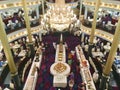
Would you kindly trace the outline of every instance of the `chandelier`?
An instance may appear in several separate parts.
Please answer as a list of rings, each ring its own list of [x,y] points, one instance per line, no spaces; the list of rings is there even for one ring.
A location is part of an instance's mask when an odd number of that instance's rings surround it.
[[[49,24],[51,28],[55,28],[57,30],[61,31],[69,27],[70,24],[75,22],[77,20],[76,16],[73,12],[73,11],[70,6],[69,6],[65,4],[65,0],[56,0],[55,3],[55,4],[49,6],[49,8],[46,13],[45,15],[44,13],[43,20],[45,23],[45,24]]]

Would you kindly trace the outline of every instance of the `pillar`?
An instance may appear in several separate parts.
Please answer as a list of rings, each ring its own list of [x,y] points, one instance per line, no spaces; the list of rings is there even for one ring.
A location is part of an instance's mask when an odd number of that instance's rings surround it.
[[[42,0],[42,14],[44,15],[45,12],[44,7],[44,0]]]
[[[98,13],[98,12],[100,5],[101,0],[97,0],[96,3],[94,14],[94,18],[93,19],[91,32],[90,37],[90,39],[88,51],[88,54],[90,57],[92,49],[93,45],[94,36],[95,34],[96,24]]]
[[[79,18],[79,20],[82,13],[82,0],[78,1],[80,2],[80,9]]]
[[[80,9],[79,13],[80,11],[79,15],[79,19],[81,22],[81,17],[82,13],[81,15],[82,11],[82,0],[78,1],[80,2]],[[80,27],[78,28],[81,28],[82,21],[81,23],[80,21]]]
[[[28,41],[28,46],[29,46],[31,51],[31,55],[34,56],[35,55],[35,51],[33,46],[32,37],[31,31],[30,22],[28,15],[27,3],[26,0],[22,0],[23,8],[24,9],[25,21],[27,30],[29,42]]]
[[[88,19],[87,18],[88,7],[86,5],[84,15],[84,19]]]
[[[4,25],[0,14],[0,38],[5,54],[5,55],[7,59],[8,63],[12,78],[14,82],[15,88],[17,90],[21,90],[21,83],[19,78],[17,68],[16,70],[16,65],[15,65],[13,57],[11,51],[7,37],[4,27]]]
[[[39,13],[39,7],[40,6],[36,5],[36,15],[38,20],[40,18]]]
[[[120,39],[120,17],[116,28],[115,33],[112,44],[109,55],[108,56],[107,61],[105,67],[103,71],[102,79],[100,85],[100,90],[105,90],[105,86],[104,85],[106,84],[106,80],[109,76],[111,69],[111,68],[113,64],[116,53],[119,43]]]
[[[2,45],[0,40],[0,52],[2,49]]]

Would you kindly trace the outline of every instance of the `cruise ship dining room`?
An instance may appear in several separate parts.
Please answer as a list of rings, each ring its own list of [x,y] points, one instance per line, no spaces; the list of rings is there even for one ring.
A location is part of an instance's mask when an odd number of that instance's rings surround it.
[[[0,90],[120,90],[120,0],[0,0]]]

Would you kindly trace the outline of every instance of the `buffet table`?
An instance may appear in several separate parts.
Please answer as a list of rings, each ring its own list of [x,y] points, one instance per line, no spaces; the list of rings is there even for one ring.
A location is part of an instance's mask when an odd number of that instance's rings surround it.
[[[56,49],[55,62],[62,61],[62,62],[66,62],[66,54],[65,45],[62,45],[58,44]]]
[[[53,86],[56,87],[66,87],[67,85],[67,76],[60,75],[56,75],[55,77],[54,75],[53,83],[54,81]]]
[[[53,79],[53,87],[63,87],[63,88],[67,86],[67,76],[69,75],[70,71],[70,67],[66,62],[66,54],[65,45],[61,43],[59,45],[58,43],[56,50],[55,63],[52,64],[50,68],[50,71],[53,76],[54,76]]]
[[[36,68],[36,67],[40,68],[42,58],[42,54],[40,52],[39,57],[39,59],[38,59],[35,57],[32,63],[32,65],[30,69],[30,72],[29,73],[25,84],[23,90],[35,90],[36,83],[37,81],[38,74]]]
[[[77,57],[80,62],[81,73],[80,71],[82,78],[83,81],[86,85],[86,90],[96,90],[93,80],[93,79],[90,72],[89,68],[89,64],[84,55],[81,47],[80,46],[79,44],[76,48]]]

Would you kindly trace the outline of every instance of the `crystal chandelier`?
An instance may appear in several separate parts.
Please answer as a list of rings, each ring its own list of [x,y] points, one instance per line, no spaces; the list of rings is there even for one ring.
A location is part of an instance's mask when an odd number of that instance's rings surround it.
[[[51,28],[55,28],[55,29],[60,31],[64,30],[64,29],[69,27],[69,25],[77,20],[76,16],[73,12],[73,11],[70,6],[66,5],[64,0],[57,0],[54,2],[56,3],[48,7],[50,8],[48,9],[46,15],[45,13],[43,17],[45,24],[49,24]]]

